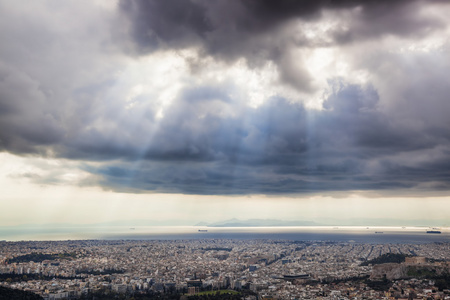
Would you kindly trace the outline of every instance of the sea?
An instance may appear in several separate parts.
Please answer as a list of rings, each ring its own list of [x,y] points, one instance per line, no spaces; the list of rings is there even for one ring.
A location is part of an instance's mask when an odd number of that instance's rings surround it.
[[[192,226],[138,226],[134,227],[114,226],[97,226],[93,227],[85,226],[81,227],[71,226],[21,226],[19,227],[0,227],[0,241],[40,241],[71,240],[181,240],[204,239],[210,240],[215,239],[264,240],[305,241],[322,241],[352,243],[390,244],[414,244],[450,242],[450,228],[438,228],[442,233],[427,233],[427,227],[399,227],[345,226],[334,227],[330,226],[304,226],[282,227],[214,227]]]

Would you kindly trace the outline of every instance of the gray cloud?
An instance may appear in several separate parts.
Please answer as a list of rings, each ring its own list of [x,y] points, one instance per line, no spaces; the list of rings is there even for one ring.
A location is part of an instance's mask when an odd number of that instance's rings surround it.
[[[153,1],[134,0],[120,2],[120,9],[129,21],[131,35],[138,47],[145,51],[150,51],[160,47],[184,47],[201,44],[208,53],[228,55],[250,55],[243,51],[245,47],[253,42],[253,38],[272,32],[279,26],[293,19],[302,19],[308,21],[314,21],[320,18],[323,10],[336,10],[360,8],[362,12],[356,19],[357,23],[352,26],[350,34],[361,38],[381,34],[397,34],[402,35],[417,34],[432,27],[443,25],[440,21],[427,16],[419,15],[420,7],[425,2],[420,0],[408,1],[403,0],[389,1],[331,0],[315,1],[292,1],[288,0],[276,1],[199,1],[191,0],[187,1],[173,0],[161,2]],[[235,53],[234,48],[240,49]]]
[[[427,14],[422,14],[421,10],[427,2],[419,0],[407,1],[403,0],[389,1],[329,0],[292,1],[288,0],[276,1],[206,1],[184,0],[156,1],[135,0],[121,1],[120,10],[128,25],[129,34],[126,38],[131,37],[136,54],[144,54],[161,49],[176,49],[196,47],[205,55],[210,55],[217,59],[230,62],[240,58],[245,58],[250,67],[258,67],[269,61],[276,63],[280,73],[280,81],[302,91],[311,92],[310,75],[302,65],[307,64],[298,55],[294,57],[289,53],[292,48],[301,49],[319,46],[326,47],[349,44],[372,39],[386,35],[409,37],[421,37],[437,29],[445,27],[444,21]],[[306,37],[306,29],[304,25],[295,26],[295,30],[284,30],[294,20],[310,23],[320,21],[325,10],[334,11],[340,20],[337,25],[330,27],[313,39]],[[352,9],[360,9],[350,15],[339,15]]]
[[[14,20],[27,19],[21,26],[0,26],[0,33],[5,43],[0,49],[0,150],[22,155],[52,156],[81,161],[83,170],[90,172],[106,188],[123,191],[144,192],[149,191],[209,194],[298,193],[328,191],[413,189],[422,190],[449,190],[450,128],[447,114],[449,110],[448,51],[445,47],[432,53],[401,54],[365,48],[385,34],[419,40],[434,30],[444,30],[443,21],[418,12],[426,5],[424,1],[136,1],[119,2],[119,16],[101,11],[90,14],[76,4],[63,8],[50,1],[62,17],[74,11],[85,16],[89,26],[80,21],[60,22],[39,6],[32,12],[22,7],[8,6],[8,14],[3,13],[0,25],[17,24]],[[248,106],[246,100],[236,92],[246,83],[209,79],[185,80],[173,102],[166,104],[163,117],[158,118],[157,95],[147,92],[135,97],[135,106],[128,107],[117,75],[131,59],[151,53],[197,46],[202,53],[224,63],[244,57],[252,68],[256,69],[267,60],[274,62],[279,70],[281,81],[302,91],[312,92],[311,78],[301,57],[289,54],[290,47],[313,48],[318,44],[322,47],[333,45],[355,54],[352,63],[371,74],[369,84],[354,84],[347,78],[329,78],[328,94],[321,110],[310,110],[296,100],[273,95],[256,108]],[[339,27],[325,33],[333,40],[308,40],[302,35],[295,38],[284,30],[292,20],[314,22],[322,20],[325,8],[337,18],[357,7],[362,11],[350,20],[348,28]],[[129,25],[126,38],[112,29],[125,23]],[[136,57],[131,58],[122,52],[132,40]]]
[[[52,1],[30,4],[1,2],[0,34],[3,44],[0,48],[0,149],[16,153],[39,153],[46,156],[50,146],[56,148],[71,136],[74,130],[86,122],[85,113],[95,102],[96,95],[92,91],[86,92],[89,86],[99,87],[115,71],[121,66],[120,61],[114,59],[114,47],[110,43],[112,38],[108,32],[112,18],[95,6],[89,11],[83,7],[84,3],[67,2],[64,6]]]
[[[119,5],[124,14],[131,17],[130,21],[132,27],[131,32],[131,36],[139,45],[139,51],[143,52],[155,50],[161,47],[185,47],[190,45],[194,40],[204,38],[208,32],[212,30],[212,26],[209,19],[206,16],[206,8],[193,1],[184,1],[170,0],[168,1],[141,1],[137,2],[131,1],[121,1]]]
[[[50,108],[41,110],[36,108],[42,108],[46,106],[47,98],[36,80],[24,72],[18,72],[12,69],[0,65],[0,135],[0,149],[10,149],[16,152],[33,152],[39,150],[39,146],[48,145],[60,141],[63,135],[64,131],[54,109]],[[31,122],[34,126],[29,126]]]
[[[89,170],[103,177],[105,186],[120,190],[147,190],[205,194],[288,193],[351,190],[369,190],[401,188],[414,188],[427,181],[447,190],[449,173],[446,164],[439,165],[450,157],[448,151],[435,151],[437,147],[448,147],[450,141],[442,139],[439,132],[432,130],[417,131],[391,122],[388,115],[376,108],[379,101],[377,92],[372,88],[364,88],[354,85],[346,85],[340,82],[341,86],[326,102],[324,111],[309,111],[301,104],[289,103],[284,99],[274,98],[257,108],[242,108],[241,113],[231,117],[222,117],[219,113],[223,105],[240,106],[226,97],[212,104],[210,98],[220,99],[220,92],[213,94],[208,86],[204,92],[201,88],[185,91],[171,108],[160,125],[160,129],[150,141],[140,140],[147,148],[137,149],[130,148],[120,155],[133,161]],[[99,150],[105,155],[108,148],[116,156],[122,147],[113,140]],[[420,162],[414,159],[419,153],[435,156]],[[137,153],[141,153],[143,159],[136,165]],[[399,153],[413,159],[397,157]],[[201,99],[205,94],[210,96]]]

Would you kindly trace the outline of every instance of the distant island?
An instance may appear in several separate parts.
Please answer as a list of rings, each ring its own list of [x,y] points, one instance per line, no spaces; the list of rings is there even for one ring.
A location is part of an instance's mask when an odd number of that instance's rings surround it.
[[[234,218],[222,221],[212,222],[198,222],[193,226],[214,227],[278,227],[301,226],[333,226],[334,229],[339,229],[339,226],[393,226],[405,228],[405,226],[423,227],[440,226],[445,226],[445,220],[428,221],[425,223],[420,220],[409,220],[400,222],[389,219],[365,219],[361,218],[355,219],[349,219],[344,222],[344,221],[337,219],[324,219],[319,221],[301,220],[290,220],[290,221],[275,219],[247,219],[245,220]],[[433,230],[429,229],[426,233],[440,233],[439,228],[433,227]],[[374,233],[382,233],[384,232],[378,231]]]
[[[310,221],[285,221],[273,219],[257,219],[241,220],[234,218],[225,221],[210,223],[204,222],[200,222],[194,225],[196,226],[217,227],[271,227],[304,226],[316,226],[320,224]]]

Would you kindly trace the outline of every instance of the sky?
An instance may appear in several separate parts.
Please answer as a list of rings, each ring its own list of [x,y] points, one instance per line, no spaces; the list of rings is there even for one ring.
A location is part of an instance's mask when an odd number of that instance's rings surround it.
[[[369,223],[382,220],[388,225],[414,224],[448,226],[450,218],[450,93],[450,2],[434,0],[272,0],[43,0],[27,2],[0,0],[0,204],[0,226],[59,223],[86,224],[119,221],[146,220],[161,224],[188,225],[202,221],[211,222],[232,218],[295,220],[342,224]]]

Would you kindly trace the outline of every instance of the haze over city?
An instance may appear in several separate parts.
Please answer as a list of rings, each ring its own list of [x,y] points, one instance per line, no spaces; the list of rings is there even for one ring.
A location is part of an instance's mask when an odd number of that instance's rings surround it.
[[[212,223],[234,218],[308,222],[327,225],[450,226],[450,77],[448,73],[450,66],[450,2],[437,0],[383,1],[329,1],[185,0],[143,1],[78,0],[0,1],[0,202],[0,227],[29,224],[113,224],[193,225],[202,222]]]

